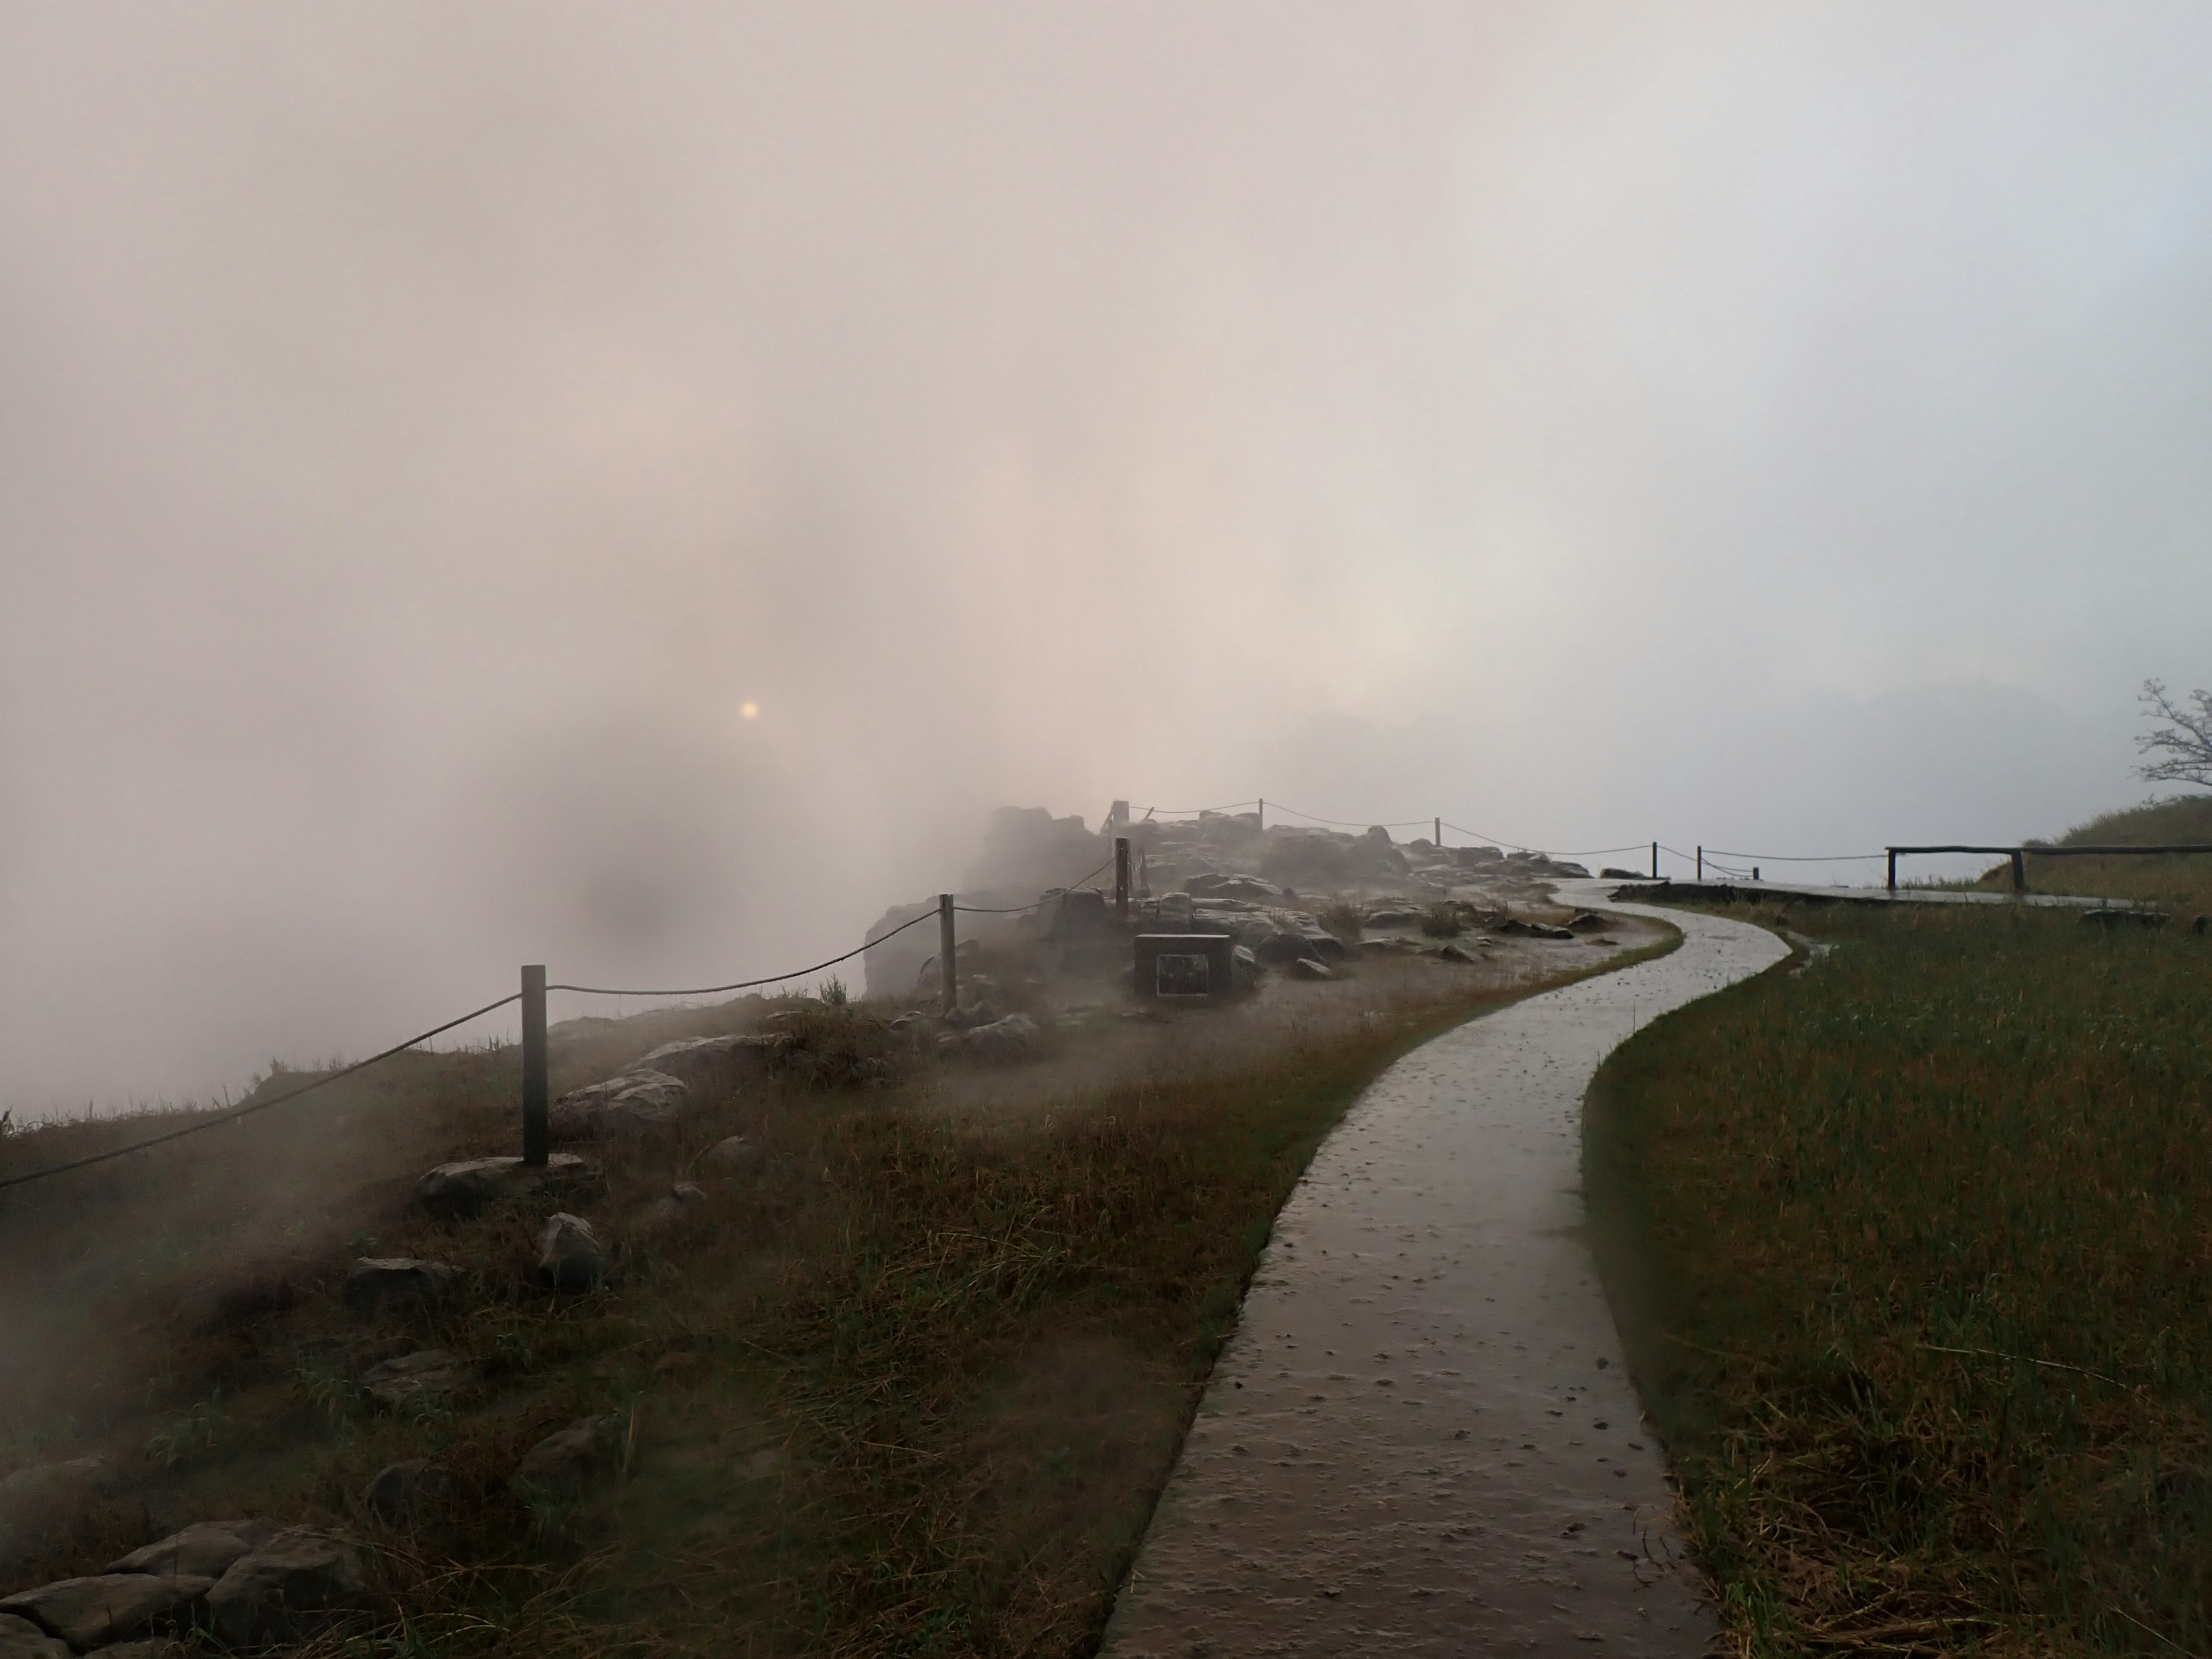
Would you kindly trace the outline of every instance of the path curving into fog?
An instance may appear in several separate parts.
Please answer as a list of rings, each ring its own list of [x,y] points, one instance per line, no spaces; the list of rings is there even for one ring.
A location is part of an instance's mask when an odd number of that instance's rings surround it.
[[[1561,900],[1667,921],[1685,934],[1674,953],[1534,997],[1457,1028],[1401,1059],[1370,1087],[1323,1145],[1285,1206],[1113,1616],[1105,1650],[1116,1658],[1518,1653],[1696,1656],[1707,1650],[1713,1619],[1675,1563],[1662,1457],[1645,1431],[1583,1230],[1579,1173],[1581,1100],[1599,1061],[1641,1023],[1767,968],[1787,953],[1774,935],[1737,921],[1606,901],[1613,884],[1568,883]]]

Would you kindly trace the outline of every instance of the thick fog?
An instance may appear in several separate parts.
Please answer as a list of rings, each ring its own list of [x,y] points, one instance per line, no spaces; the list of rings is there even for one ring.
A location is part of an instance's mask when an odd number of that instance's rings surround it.
[[[515,968],[673,984],[793,966],[849,946],[884,907],[956,881],[994,805],[1194,806],[1258,797],[1351,821],[1430,817],[1564,852],[1658,839],[1774,854],[2045,833],[2144,793],[2131,774],[2139,682],[2211,683],[2212,14],[2193,5],[47,5],[0,3],[0,1101],[22,1116],[234,1088],[271,1056],[356,1055],[513,987]]]

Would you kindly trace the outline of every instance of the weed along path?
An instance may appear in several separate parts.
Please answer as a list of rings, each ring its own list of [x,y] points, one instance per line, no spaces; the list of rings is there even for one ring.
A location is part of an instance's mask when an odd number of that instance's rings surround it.
[[[1534,997],[1460,1027],[1401,1059],[1368,1090],[1324,1145],[1285,1208],[1113,1617],[1105,1650],[1120,1659],[1273,1655],[1703,1654],[1715,1623],[1678,1563],[1663,1458],[1644,1428],[1584,1231],[1579,1177],[1581,1100],[1601,1059],[1643,1022],[1768,967],[1787,953],[1773,935],[1739,922],[1605,901],[1612,884],[1563,884],[1561,899],[1665,920],[1686,936],[1674,953]]]

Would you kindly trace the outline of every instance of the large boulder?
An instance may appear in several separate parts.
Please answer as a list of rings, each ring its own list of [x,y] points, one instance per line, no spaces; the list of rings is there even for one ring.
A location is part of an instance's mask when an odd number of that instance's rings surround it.
[[[649,1051],[632,1069],[633,1073],[653,1071],[688,1079],[730,1064],[764,1067],[790,1041],[785,1034],[773,1032],[749,1035],[717,1036],[672,1041]]]
[[[442,1218],[457,1219],[476,1215],[497,1202],[547,1191],[581,1192],[597,1183],[596,1168],[578,1154],[555,1152],[543,1166],[528,1166],[520,1157],[492,1157],[453,1162],[437,1166],[416,1182],[412,1201],[418,1212]]]
[[[603,1471],[612,1462],[613,1425],[611,1419],[586,1419],[578,1420],[538,1441],[521,1459],[511,1477],[513,1483],[549,1492],[574,1489]]]
[[[248,1519],[199,1522],[125,1555],[106,1569],[106,1574],[137,1573],[204,1577],[212,1581],[220,1577],[232,1565],[271,1536],[275,1528],[267,1523]]]
[[[0,1659],[71,1659],[71,1650],[67,1643],[48,1635],[29,1620],[14,1613],[0,1613]]]
[[[234,1645],[297,1638],[325,1614],[362,1604],[366,1589],[354,1540],[340,1533],[306,1526],[283,1530],[234,1564],[206,1594],[210,1625],[217,1637]]]
[[[347,1304],[358,1310],[369,1311],[388,1304],[427,1305],[446,1299],[459,1285],[463,1270],[451,1264],[410,1257],[358,1258],[344,1280],[343,1293]]]
[[[359,1379],[359,1386],[373,1401],[389,1407],[435,1403],[465,1387],[474,1377],[473,1367],[460,1356],[442,1349],[426,1349],[398,1357],[374,1366]]]
[[[81,1651],[127,1640],[180,1620],[217,1581],[206,1577],[181,1574],[118,1573],[68,1578],[0,1599],[0,1611],[25,1619],[49,1635]]]
[[[539,1233],[534,1275],[539,1284],[559,1290],[586,1290],[605,1278],[607,1256],[588,1222],[581,1217],[558,1212],[547,1218]]]
[[[550,1133],[558,1139],[629,1133],[670,1123],[683,1111],[689,1089],[682,1079],[656,1070],[641,1068],[570,1091],[552,1104],[549,1117]]]

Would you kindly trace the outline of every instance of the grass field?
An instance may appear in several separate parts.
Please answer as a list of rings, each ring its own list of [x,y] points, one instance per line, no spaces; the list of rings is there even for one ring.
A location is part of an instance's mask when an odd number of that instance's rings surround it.
[[[314,1650],[356,1653],[1049,1655],[1091,1650],[1277,1211],[1316,1143],[1367,1079],[1419,1037],[1566,975],[1534,948],[1494,974],[1419,959],[1362,963],[1348,983],[1273,986],[1252,1006],[1157,1026],[1116,1023],[1091,1044],[1001,1071],[952,1067],[902,1042],[874,1006],[757,1000],[609,1030],[556,1056],[556,1089],[610,1073],[665,1036],[783,1015],[813,1065],[708,1090],[672,1130],[599,1146],[605,1186],[585,1207],[617,1249],[617,1274],[602,1291],[564,1297],[526,1285],[535,1206],[451,1224],[405,1213],[411,1175],[436,1159],[501,1149],[512,1135],[513,1051],[412,1057],[293,1109],[14,1194],[0,1213],[11,1368],[0,1381],[0,1467],[100,1451],[136,1473],[109,1505],[38,1543],[5,1587],[88,1571],[184,1520],[247,1512],[351,1525],[371,1543],[382,1613]],[[424,1255],[465,1269],[464,1291],[447,1307],[356,1315],[337,1292],[352,1255]],[[619,1466],[587,1490],[538,1493],[508,1480],[520,1454],[547,1432],[586,1415],[612,1420]],[[432,1345],[462,1354],[477,1380],[449,1403],[393,1411],[368,1406],[351,1381],[376,1361]],[[359,1498],[378,1468],[430,1456],[453,1471],[451,1501],[410,1532],[380,1527]],[[91,1122],[0,1139],[0,1173],[43,1164],[155,1126]],[[640,1206],[696,1172],[709,1195],[692,1217],[655,1232],[631,1224]],[[757,1171],[741,1179],[700,1165],[703,1149],[735,1133],[759,1148]]]
[[[1584,1156],[1602,1255],[1641,1380],[1681,1474],[1690,1527],[1720,1589],[1730,1645],[1747,1655],[1882,1651],[2205,1655],[2212,1641],[2212,942],[2184,928],[2103,930],[2061,912],[1918,908],[1765,912],[1824,949],[1798,973],[1774,973],[1660,1020],[1613,1055],[1592,1091]]]

